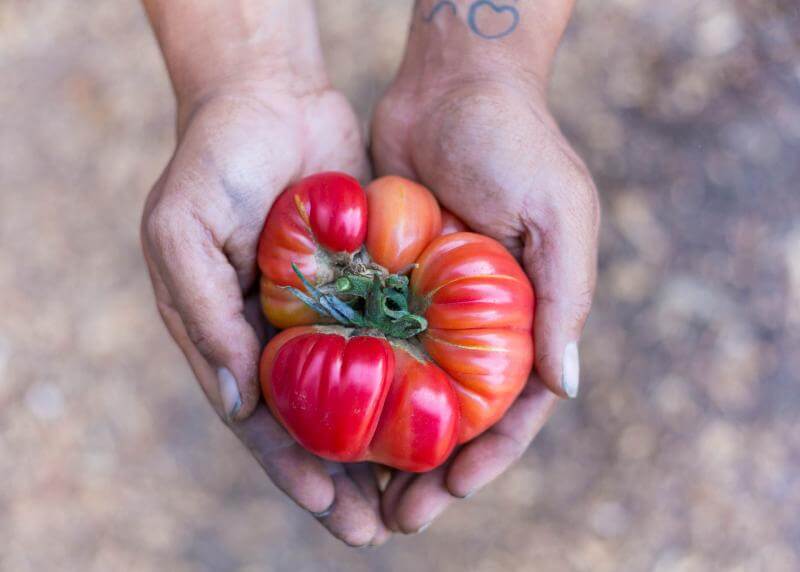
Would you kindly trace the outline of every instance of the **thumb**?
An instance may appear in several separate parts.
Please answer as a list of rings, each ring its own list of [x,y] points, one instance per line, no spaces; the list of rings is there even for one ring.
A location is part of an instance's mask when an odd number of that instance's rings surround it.
[[[258,403],[260,395],[257,371],[259,344],[256,332],[246,319],[242,291],[236,271],[215,239],[213,231],[195,215],[187,215],[185,209],[171,207],[163,202],[146,214],[143,223],[143,245],[156,289],[156,296],[160,311],[176,340],[187,357],[201,358],[208,366],[200,380],[206,394],[221,414],[229,420],[242,420],[250,415]]]
[[[535,352],[535,366],[540,378],[551,391],[563,397],[575,398],[578,394],[580,379],[579,341],[590,310],[596,282],[599,217],[599,206],[594,186],[589,182],[586,190],[570,193],[569,200],[549,213],[547,221],[528,222],[522,261],[535,287],[536,301],[534,328]]]

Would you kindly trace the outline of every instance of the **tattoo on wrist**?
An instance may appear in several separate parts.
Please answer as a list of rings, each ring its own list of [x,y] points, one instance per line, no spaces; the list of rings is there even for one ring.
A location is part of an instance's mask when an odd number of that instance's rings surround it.
[[[439,0],[433,7],[430,12],[426,15],[423,14],[423,20],[427,23],[433,22],[433,20],[440,11],[446,8],[450,9],[453,16],[457,16],[457,7],[455,3],[451,0]]]
[[[472,33],[483,39],[492,40],[503,38],[511,34],[518,27],[520,20],[520,15],[516,5],[506,3],[511,1],[515,3],[519,0],[476,0],[470,4],[466,18],[466,23]],[[450,16],[458,16],[458,8],[454,0],[438,0],[427,14],[423,14],[422,18],[425,23],[431,23],[441,12],[449,12]],[[445,15],[440,18],[449,17]]]

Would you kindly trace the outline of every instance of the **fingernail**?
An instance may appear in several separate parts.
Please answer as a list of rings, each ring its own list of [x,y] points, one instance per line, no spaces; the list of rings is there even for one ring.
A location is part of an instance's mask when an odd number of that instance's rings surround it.
[[[385,492],[391,479],[392,475],[391,469],[383,465],[372,465],[373,475],[376,481],[377,486],[380,492]]]
[[[419,534],[423,532],[431,526],[432,522],[433,521],[431,521],[420,527],[414,534]]]
[[[217,373],[218,377],[219,392],[226,417],[231,420],[238,412],[242,405],[242,400],[236,380],[230,371],[226,368],[220,368]]]
[[[319,512],[313,512],[311,513],[315,518],[320,519],[324,518],[328,516],[332,513],[333,508],[332,504],[331,506],[324,510]]]
[[[566,345],[564,350],[562,362],[562,375],[561,384],[564,391],[569,398],[574,398],[578,395],[580,372],[580,364],[578,347],[576,342],[571,342]]]

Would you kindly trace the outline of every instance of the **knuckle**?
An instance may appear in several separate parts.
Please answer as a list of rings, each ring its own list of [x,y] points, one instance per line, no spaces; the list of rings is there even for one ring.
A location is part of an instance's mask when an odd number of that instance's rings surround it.
[[[572,312],[577,321],[583,322],[591,311],[593,300],[593,289],[587,289],[579,294],[572,302]]]
[[[163,245],[165,241],[172,233],[175,226],[175,210],[170,204],[160,200],[156,205],[145,214],[142,226],[143,233],[147,239],[157,246]]]
[[[574,165],[564,177],[564,186],[567,192],[566,194],[571,200],[563,202],[565,206],[585,216],[590,214],[589,218],[594,218],[594,212],[599,209],[599,200],[596,189],[591,177],[583,164],[579,163]]]
[[[564,234],[589,233],[595,236],[599,228],[600,216],[600,201],[595,185],[582,164],[571,164],[568,168],[564,169],[549,190],[541,195],[533,193],[528,194],[530,199],[523,204],[522,219],[527,229],[538,234],[543,241],[546,237],[560,236]]]
[[[590,288],[569,299],[567,307],[564,310],[564,317],[567,325],[570,329],[581,330],[590,312],[592,305],[593,293]]]

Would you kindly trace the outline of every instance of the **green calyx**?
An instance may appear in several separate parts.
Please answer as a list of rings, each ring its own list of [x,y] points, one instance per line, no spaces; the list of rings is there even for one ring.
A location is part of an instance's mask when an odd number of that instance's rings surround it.
[[[286,288],[297,298],[321,315],[329,317],[346,326],[379,330],[388,337],[404,339],[411,338],[427,329],[427,322],[424,318],[409,311],[408,304],[408,277],[396,274],[382,275],[376,272],[345,272],[335,280],[319,287],[313,286],[300,271],[293,262],[292,266],[307,292],[291,287]]]

